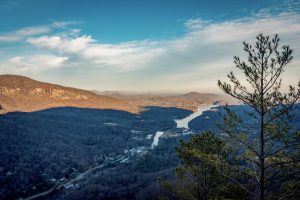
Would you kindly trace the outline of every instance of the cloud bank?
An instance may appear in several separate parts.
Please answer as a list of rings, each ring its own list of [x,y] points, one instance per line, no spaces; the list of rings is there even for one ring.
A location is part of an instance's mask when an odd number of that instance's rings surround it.
[[[171,90],[169,88],[197,90],[207,90],[216,90],[215,83],[217,79],[225,77],[228,71],[233,70],[232,57],[235,55],[243,57],[241,41],[253,42],[257,34],[261,33],[273,35],[277,32],[282,39],[282,44],[290,44],[295,51],[295,60],[290,66],[292,72],[286,73],[291,83],[298,80],[295,72],[299,73],[299,68],[300,50],[300,14],[293,12],[282,13],[271,15],[261,13],[242,19],[219,22],[212,22],[198,18],[186,20],[183,25],[187,32],[180,37],[175,39],[155,41],[151,40],[131,41],[117,44],[101,43],[91,35],[81,34],[79,29],[67,28],[73,22],[56,22],[47,26],[35,27],[27,27],[5,35],[0,35],[0,42],[14,42],[21,41],[29,45],[33,52],[30,56],[16,55],[0,61],[0,72],[5,73],[18,73],[22,74],[67,68],[73,70],[84,69],[87,76],[95,76],[89,73],[97,72],[100,74],[115,75],[116,79],[109,89],[117,87],[121,89],[130,88],[137,90],[145,89],[150,90],[157,88],[164,90]],[[139,81],[141,85],[133,86],[130,80]],[[64,27],[61,31],[52,31]],[[86,87],[91,87],[87,80]]]

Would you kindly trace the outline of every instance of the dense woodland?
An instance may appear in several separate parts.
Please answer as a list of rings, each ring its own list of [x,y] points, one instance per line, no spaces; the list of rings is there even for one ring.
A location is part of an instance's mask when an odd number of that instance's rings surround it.
[[[181,134],[181,129],[176,129],[175,118],[182,118],[192,112],[174,108],[165,108],[153,107],[139,115],[135,115],[121,111],[84,109],[74,108],[60,108],[31,113],[10,113],[0,117],[1,131],[1,168],[0,177],[1,199],[15,199],[21,197],[26,197],[51,188],[55,184],[51,180],[52,178],[59,179],[65,177],[73,176],[102,162],[106,156],[113,156],[117,154],[124,154],[124,150],[138,146],[145,146],[150,147],[152,139],[145,139],[148,134],[154,134],[159,130],[170,130]],[[64,190],[50,195],[45,199],[83,199],[93,199],[97,197],[110,197],[114,199],[122,198],[129,199],[140,199],[144,197],[151,199],[156,199],[157,195],[163,195],[165,191],[156,180],[161,177],[172,179],[176,167],[180,164],[180,160],[176,154],[175,148],[179,145],[180,140],[188,141],[191,135],[161,139],[158,146],[145,154],[132,157],[131,162],[112,166],[96,172],[80,183],[80,188],[73,190]],[[190,125],[195,133],[199,133],[207,129],[214,130],[221,134],[215,122],[221,120],[221,113],[225,113],[224,107],[217,107],[219,112],[209,111],[191,121]],[[294,112],[295,117],[292,123],[296,128],[300,129],[300,105],[296,105]],[[250,108],[245,106],[231,106],[232,109],[239,113],[243,113]],[[139,135],[133,135],[131,130],[140,130]],[[116,123],[117,125],[107,124],[108,123]],[[136,136],[143,138],[139,140]]]
[[[175,108],[166,108],[150,107],[139,115],[135,115],[124,111],[69,108],[59,108],[29,113],[16,112],[0,116],[1,135],[0,146],[1,155],[0,164],[1,169],[0,174],[0,195],[1,199],[14,199],[20,197],[25,197],[50,188],[54,183],[50,179],[60,179],[67,176],[81,172],[103,162],[108,158],[124,154],[124,150],[127,150],[141,146],[150,147],[153,139],[145,139],[148,134],[154,135],[156,131],[171,129],[177,126],[176,125],[173,118],[182,118],[192,112]],[[143,162],[137,162],[135,168],[142,167]],[[172,163],[176,162],[176,158]]]

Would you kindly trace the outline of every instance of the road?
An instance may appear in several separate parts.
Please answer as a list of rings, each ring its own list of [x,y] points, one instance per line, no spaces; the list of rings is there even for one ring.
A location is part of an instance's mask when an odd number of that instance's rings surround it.
[[[127,155],[125,155],[117,159],[111,161],[107,161],[107,162],[100,165],[94,167],[83,172],[79,174],[74,178],[70,180],[67,180],[63,182],[57,182],[55,186],[48,190],[34,195],[26,198],[23,200],[31,200],[39,198],[46,196],[55,191],[57,191],[65,187],[64,186],[64,185],[71,184],[78,181],[82,180],[86,175],[92,172],[110,165],[120,163],[122,160],[127,159]]]

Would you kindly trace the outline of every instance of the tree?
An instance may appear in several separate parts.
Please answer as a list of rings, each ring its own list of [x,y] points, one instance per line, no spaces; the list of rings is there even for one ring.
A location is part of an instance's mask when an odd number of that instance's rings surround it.
[[[218,86],[226,93],[237,99],[252,109],[246,113],[257,126],[251,127],[243,119],[230,109],[226,108],[227,113],[224,117],[224,123],[221,129],[244,148],[239,154],[240,163],[244,162],[240,170],[251,178],[251,180],[243,181],[243,185],[251,190],[250,192],[254,199],[258,199],[295,198],[299,193],[299,187],[296,182],[299,177],[300,169],[299,164],[300,158],[299,154],[300,142],[300,135],[299,130],[294,130],[290,123],[293,116],[291,112],[300,95],[300,81],[297,90],[294,86],[289,86],[289,90],[286,94],[281,92],[282,81],[281,76],[286,67],[293,59],[291,47],[285,45],[279,48],[279,38],[276,34],[273,39],[260,33],[256,38],[255,46],[244,42],[244,50],[248,56],[248,62],[243,61],[238,57],[234,57],[234,63],[236,68],[242,71],[244,76],[246,77],[245,81],[240,81],[233,72],[228,73],[229,83],[218,81]],[[252,182],[257,187],[251,188],[250,186]]]
[[[160,183],[170,194],[161,199],[175,198],[176,199],[192,200],[199,199],[197,200],[236,198],[244,196],[244,192],[238,188],[224,176],[228,167],[227,163],[228,153],[224,141],[213,134],[209,131],[192,136],[189,141],[181,141],[179,147],[176,148],[176,152],[181,161],[182,165],[176,168],[176,180],[172,182],[164,179],[160,178]],[[233,192],[227,192],[229,191],[235,191]]]

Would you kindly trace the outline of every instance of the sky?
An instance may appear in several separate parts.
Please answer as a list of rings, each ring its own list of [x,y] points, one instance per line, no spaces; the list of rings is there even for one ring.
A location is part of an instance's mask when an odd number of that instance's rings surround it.
[[[217,85],[217,79],[225,80],[228,73],[235,70],[233,62],[233,56],[238,56],[245,60],[247,55],[243,52],[242,41],[253,43],[257,34],[263,33],[272,37],[275,33],[279,34],[281,41],[280,45],[290,45],[294,52],[294,60],[288,66],[283,76],[285,86],[289,84],[295,85],[300,78],[300,1],[290,0],[211,0],[207,1],[197,0],[109,0],[91,0],[87,1],[77,0],[0,0],[0,74],[14,74],[27,76],[37,80],[90,90],[109,91],[158,92],[188,92],[192,91],[217,93],[221,92]]]

